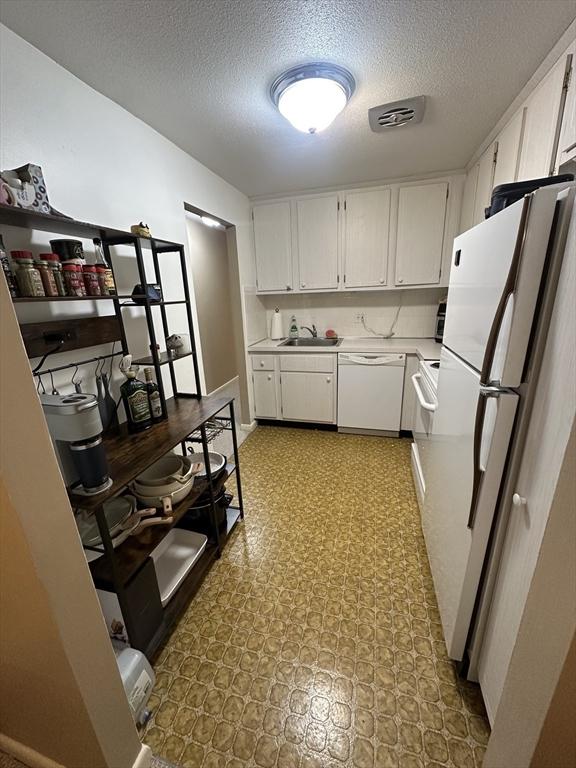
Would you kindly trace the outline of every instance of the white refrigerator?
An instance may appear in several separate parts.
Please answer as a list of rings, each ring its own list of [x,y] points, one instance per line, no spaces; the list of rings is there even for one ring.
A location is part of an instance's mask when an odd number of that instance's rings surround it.
[[[546,320],[550,313],[574,201],[576,183],[570,182],[540,189],[454,239],[446,319],[438,382],[438,404],[428,445],[426,489],[422,513],[423,529],[449,657],[462,661],[469,646],[473,619],[477,607],[492,531],[497,515],[510,500],[502,498],[502,489],[512,468],[511,454],[519,449],[522,418],[537,376],[539,356],[545,342]]]

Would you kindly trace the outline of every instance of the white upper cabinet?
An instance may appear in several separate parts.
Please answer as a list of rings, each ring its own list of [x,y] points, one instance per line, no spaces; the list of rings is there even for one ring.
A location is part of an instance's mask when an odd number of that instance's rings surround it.
[[[493,188],[502,184],[511,183],[517,180],[524,123],[526,112],[526,108],[521,108],[499,134],[497,140],[498,147],[493,182]]]
[[[448,188],[448,183],[433,183],[401,187],[399,191],[399,203],[397,229],[395,283],[400,286],[415,285],[438,284],[440,280]]]
[[[461,233],[471,228],[474,224],[474,214],[475,200],[479,167],[476,163],[467,173],[463,194],[459,231]]]
[[[478,164],[478,173],[474,207],[473,224],[475,225],[485,220],[485,210],[490,204],[493,185],[495,165],[495,159],[497,148],[497,142],[493,142],[485,151],[481,157]]]
[[[258,290],[262,292],[269,291],[279,292],[292,290],[292,253],[291,208],[289,202],[279,202],[254,205],[253,212],[255,255]]]
[[[566,97],[564,109],[558,151],[557,167],[561,165],[565,162],[576,158],[576,80],[574,72],[576,53],[576,41],[570,47],[568,53],[570,59],[565,81]]]
[[[544,177],[553,172],[555,163],[554,148],[560,117],[560,111],[566,67],[566,57],[563,56],[525,102],[526,113],[519,167],[518,180],[523,180]]]
[[[301,291],[314,291],[338,288],[338,195],[329,195],[296,199],[297,231],[299,276],[299,287]]]
[[[389,240],[391,197],[390,189],[363,191],[346,193],[344,200],[344,288],[379,287],[386,285],[389,253]]]

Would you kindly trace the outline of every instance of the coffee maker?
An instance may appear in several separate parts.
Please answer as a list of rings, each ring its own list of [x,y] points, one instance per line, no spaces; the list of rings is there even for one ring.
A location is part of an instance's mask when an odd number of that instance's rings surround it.
[[[111,483],[108,472],[108,464],[102,438],[103,427],[96,397],[91,394],[76,393],[69,395],[57,395],[41,394],[40,399],[46,418],[49,431],[57,449],[64,474],[71,474],[65,470],[72,465],[74,476],[71,480],[80,481],[80,486],[76,487],[73,482],[75,492],[89,495],[98,493],[109,487]]]
[[[439,302],[436,318],[435,331],[435,342],[441,343],[443,339],[444,329],[446,314],[447,302],[447,298],[446,298]]]

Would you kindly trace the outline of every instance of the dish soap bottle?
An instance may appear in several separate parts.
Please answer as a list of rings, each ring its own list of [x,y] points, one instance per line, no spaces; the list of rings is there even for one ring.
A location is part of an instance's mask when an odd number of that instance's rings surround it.
[[[127,380],[122,385],[120,389],[126,414],[128,428],[130,432],[139,432],[149,428],[152,424],[152,419],[151,415],[147,388],[145,384],[136,379],[136,371],[132,369],[131,365],[132,355],[124,356],[120,364],[120,368]]]
[[[289,337],[292,338],[298,338],[299,334],[298,326],[297,322],[296,317],[295,315],[292,315],[290,324],[289,333]]]
[[[153,369],[148,367],[144,369],[146,384],[151,415],[153,421],[156,422],[160,421],[164,418],[160,394],[157,383],[153,380]]]

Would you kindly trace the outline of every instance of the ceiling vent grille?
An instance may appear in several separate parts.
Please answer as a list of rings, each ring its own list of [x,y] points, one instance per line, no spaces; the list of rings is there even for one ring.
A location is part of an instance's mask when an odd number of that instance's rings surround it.
[[[420,96],[386,104],[371,108],[368,113],[371,130],[375,132],[381,132],[393,128],[421,122],[423,118],[425,109],[425,96]]]

